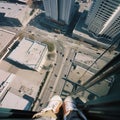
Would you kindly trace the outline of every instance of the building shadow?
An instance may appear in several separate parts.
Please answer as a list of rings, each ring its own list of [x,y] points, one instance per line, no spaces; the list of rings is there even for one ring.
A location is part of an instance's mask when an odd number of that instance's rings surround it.
[[[4,17],[5,14],[4,13],[0,13],[0,26],[4,26],[15,27],[21,27],[22,25],[18,19],[12,18]]]
[[[23,64],[21,64],[12,60],[11,60],[7,58],[4,59],[4,60],[18,68],[26,70],[28,70],[37,71]]]
[[[54,28],[53,27],[54,23],[49,19],[47,19],[44,12],[39,14],[38,15],[28,23],[30,24],[29,25],[33,26],[39,29],[46,30],[44,31],[52,32]]]

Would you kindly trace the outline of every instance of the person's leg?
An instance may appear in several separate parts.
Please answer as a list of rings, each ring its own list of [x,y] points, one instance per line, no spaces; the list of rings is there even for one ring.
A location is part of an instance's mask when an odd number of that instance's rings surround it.
[[[54,96],[50,99],[49,103],[46,108],[42,109],[42,111],[39,111],[41,112],[35,114],[33,117],[35,120],[56,120],[57,118],[56,114],[58,113],[60,108],[62,105],[62,98],[61,100],[60,96],[56,95]]]
[[[87,120],[83,113],[81,112],[83,111],[78,110],[76,106],[76,104],[73,98],[69,96],[64,100],[63,106],[64,114],[64,120]]]

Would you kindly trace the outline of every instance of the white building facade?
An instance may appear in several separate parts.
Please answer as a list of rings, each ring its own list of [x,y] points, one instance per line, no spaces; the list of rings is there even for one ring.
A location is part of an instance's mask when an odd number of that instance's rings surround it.
[[[46,12],[46,16],[51,18],[57,21],[58,19],[58,0],[43,0],[44,7]]]
[[[93,3],[93,4],[88,14],[86,21],[86,23],[88,31],[94,34],[99,37],[103,37],[111,40],[115,38],[116,36],[120,34],[120,0],[95,0]]]

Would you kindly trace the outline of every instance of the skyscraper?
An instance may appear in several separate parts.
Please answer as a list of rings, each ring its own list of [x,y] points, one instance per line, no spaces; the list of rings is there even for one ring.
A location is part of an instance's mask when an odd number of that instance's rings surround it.
[[[46,16],[51,18],[57,21],[58,19],[58,0],[43,0],[44,7],[46,15]]]
[[[120,0],[94,0],[93,4],[88,14],[86,21],[86,23],[88,31],[96,35],[97,36],[103,37],[108,39],[112,39],[116,37],[116,36],[120,34]]]
[[[65,24],[69,24],[74,14],[74,10],[75,0],[43,0],[44,7],[46,12],[46,16],[54,20],[64,22]]]

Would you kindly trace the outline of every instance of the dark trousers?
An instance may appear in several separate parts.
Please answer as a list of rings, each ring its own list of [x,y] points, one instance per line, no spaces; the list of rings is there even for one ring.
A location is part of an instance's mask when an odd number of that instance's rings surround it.
[[[83,114],[78,112],[79,111],[71,111],[69,115],[66,116],[66,120],[86,120],[86,118]]]

